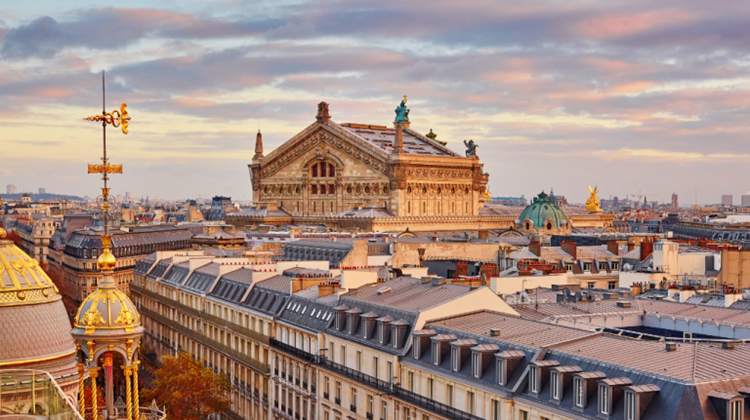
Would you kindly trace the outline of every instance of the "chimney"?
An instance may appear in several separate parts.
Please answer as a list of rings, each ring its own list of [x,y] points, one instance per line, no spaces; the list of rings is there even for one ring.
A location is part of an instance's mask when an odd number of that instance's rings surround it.
[[[577,251],[577,243],[574,241],[562,241],[561,246],[562,250],[571,255],[574,259],[578,260]]]
[[[642,289],[640,284],[638,283],[633,283],[631,286],[631,295],[633,296],[637,296],[641,294],[642,293]]]
[[[340,284],[320,284],[318,287],[319,294],[319,298],[321,298],[332,294],[337,292],[340,288]]]
[[[677,350],[677,344],[673,342],[667,342],[666,345],[666,351],[669,352],[673,352]]]
[[[259,129],[258,132],[256,136],[255,153],[253,160],[256,160],[264,158],[263,152],[262,135]]]
[[[396,129],[395,138],[393,146],[393,149],[394,153],[404,153],[403,144],[402,124],[400,123],[396,123]]]
[[[640,260],[643,261],[651,255],[653,251],[653,242],[641,242],[640,247]]]
[[[630,252],[634,250],[635,246],[635,244],[633,242],[629,241],[628,244],[628,252]]]
[[[724,341],[722,344],[722,348],[725,349],[734,349],[735,347],[735,343],[731,341]]]
[[[493,337],[499,337],[500,335],[500,329],[495,328],[491,328],[493,329],[490,329],[490,336]]]
[[[619,251],[619,245],[617,241],[615,240],[612,240],[608,241],[607,246],[608,251],[615,255],[618,255]]]
[[[528,248],[530,252],[537,256],[541,256],[541,245],[539,241],[531,241]]]

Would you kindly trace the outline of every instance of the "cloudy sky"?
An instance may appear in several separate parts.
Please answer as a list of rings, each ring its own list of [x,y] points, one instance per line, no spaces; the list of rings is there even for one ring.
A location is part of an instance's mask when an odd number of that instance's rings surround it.
[[[96,195],[99,181],[85,169],[100,157],[100,128],[80,118],[101,112],[100,71],[105,69],[108,80],[107,110],[125,101],[133,119],[128,136],[110,132],[111,161],[124,164],[125,175],[114,175],[113,192],[174,198],[227,195],[237,199],[252,198],[247,166],[253,154],[255,132],[261,127],[268,152],[314,121],[317,101],[329,101],[333,121],[390,124],[401,95],[408,94],[412,128],[426,133],[432,128],[452,149],[463,153],[462,139],[474,139],[489,174],[492,195],[530,196],[551,188],[577,202],[585,201],[589,185],[598,185],[603,198],[643,193],[651,200],[668,201],[675,190],[684,204],[709,203],[720,201],[720,194],[748,192],[750,72],[750,10],[743,2],[695,0],[554,0],[527,2],[498,0],[462,1],[427,0],[333,1],[204,1],[134,0],[126,3],[130,8],[101,8],[101,2],[26,0],[0,4],[0,187],[10,183],[33,191],[44,186],[49,192]]]

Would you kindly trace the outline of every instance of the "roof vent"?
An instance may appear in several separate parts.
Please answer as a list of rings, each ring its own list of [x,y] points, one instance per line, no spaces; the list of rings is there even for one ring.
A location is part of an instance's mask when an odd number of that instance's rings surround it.
[[[732,341],[726,341],[722,343],[722,348],[725,349],[734,349],[735,345],[736,344]]]
[[[618,301],[617,304],[618,307],[625,308],[630,308],[632,307],[632,303],[629,301]]]
[[[378,288],[377,294],[380,295],[390,292],[392,289],[389,287],[384,287],[379,289]]]
[[[672,352],[676,351],[677,347],[677,344],[672,342],[667,342],[666,345],[666,351],[668,352]]]
[[[432,285],[435,286],[439,286],[445,284],[446,280],[445,278],[441,277],[433,277],[432,280]]]
[[[496,329],[492,328],[494,329],[490,329],[490,336],[492,337],[496,337],[500,336],[500,329]]]

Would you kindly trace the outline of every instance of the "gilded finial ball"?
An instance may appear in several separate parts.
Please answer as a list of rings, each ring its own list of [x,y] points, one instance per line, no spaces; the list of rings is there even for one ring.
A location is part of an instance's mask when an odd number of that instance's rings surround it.
[[[97,261],[98,267],[101,271],[113,271],[116,266],[116,259],[109,249],[105,248],[100,256],[99,256]]]
[[[4,228],[0,227],[0,239],[3,239],[7,237],[7,232]]]

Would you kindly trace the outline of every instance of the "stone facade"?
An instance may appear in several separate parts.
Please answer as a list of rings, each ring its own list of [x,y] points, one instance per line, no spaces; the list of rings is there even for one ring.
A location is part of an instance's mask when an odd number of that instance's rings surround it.
[[[386,208],[397,217],[420,216],[477,216],[483,203],[488,177],[477,157],[463,157],[447,149],[441,144],[410,129],[408,123],[399,123],[393,129],[383,126],[359,124],[336,124],[327,116],[327,104],[321,103],[320,107],[326,111],[318,116],[317,121],[265,157],[261,147],[256,147],[256,155],[249,167],[252,183],[254,204],[259,207],[269,203],[275,203],[293,215],[318,217],[334,215],[356,207],[377,206]]]

